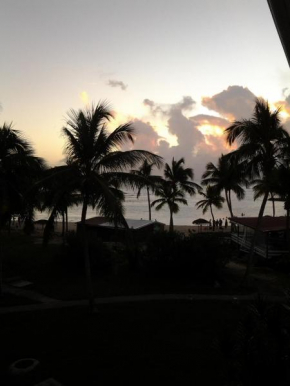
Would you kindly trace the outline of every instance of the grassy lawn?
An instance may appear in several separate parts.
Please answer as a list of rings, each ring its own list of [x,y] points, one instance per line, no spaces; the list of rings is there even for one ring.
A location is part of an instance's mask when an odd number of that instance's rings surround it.
[[[28,289],[36,290],[45,295],[63,300],[80,299],[86,298],[86,288],[84,274],[79,271],[74,271],[69,269],[69,265],[63,263],[63,259],[62,255],[63,251],[61,245],[51,244],[47,248],[43,248],[41,244],[33,244],[34,239],[21,234],[13,233],[5,238],[3,249],[3,265],[4,279],[11,277],[18,276],[30,281],[33,283]],[[117,271],[109,272],[94,272],[94,292],[97,297],[103,297],[121,295],[129,295],[165,293],[234,293],[242,292],[235,277],[228,277],[227,281],[221,288],[215,289],[211,286],[196,281],[189,278],[165,278],[149,276],[143,273],[133,272],[129,270],[127,264],[120,264]],[[228,272],[224,274],[229,276]]]
[[[114,381],[123,384],[128,382],[140,385],[156,382],[163,384],[223,385],[222,372],[223,366],[212,348],[212,342],[221,333],[231,331],[244,312],[243,306],[233,304],[229,302],[218,302],[184,301],[174,302],[163,302],[137,303],[133,304],[105,305],[99,307],[99,313],[88,317],[86,308],[52,310],[2,315],[0,324],[1,346],[1,355],[4,359],[1,363],[1,384],[10,386],[6,371],[10,363],[21,358],[30,357],[38,359],[42,366],[42,376],[52,376],[65,385],[84,385],[107,384]]]

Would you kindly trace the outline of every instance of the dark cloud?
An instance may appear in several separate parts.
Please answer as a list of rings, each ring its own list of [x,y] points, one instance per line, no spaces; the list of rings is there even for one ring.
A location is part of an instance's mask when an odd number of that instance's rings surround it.
[[[223,90],[221,93],[217,94],[212,97],[204,97],[201,104],[209,109],[217,112],[223,116],[231,120],[239,119],[243,118],[247,119],[251,117],[255,103],[256,96],[247,88],[240,86],[229,86],[227,90]]]
[[[127,89],[128,85],[125,85],[122,81],[114,80],[109,80],[107,84],[112,87],[120,87],[124,92]]]
[[[138,119],[133,119],[132,124],[135,130],[135,134],[134,136],[135,138],[134,145],[130,145],[128,144],[124,149],[128,150],[130,148],[147,150],[156,153],[158,153],[159,149],[158,148],[158,142],[160,138],[158,134],[155,131],[152,125],[148,122],[144,122]]]
[[[149,99],[144,99],[143,103],[145,106],[149,106],[150,108],[154,108],[155,106],[155,102]]]
[[[194,106],[196,103],[192,98],[191,96],[184,96],[181,102],[180,102],[175,105],[172,105],[179,108],[183,111],[188,111],[192,110]]]
[[[153,101],[149,99],[144,99],[143,102],[144,105],[150,108],[150,113],[154,116],[158,114],[166,115],[167,110],[166,106],[162,107],[162,105],[157,104]]]
[[[160,114],[170,116],[170,112],[173,110],[186,111],[191,111],[194,107],[196,103],[192,98],[191,96],[183,96],[182,100],[180,102],[173,104],[162,104],[156,103],[153,101],[149,99],[145,99],[143,100],[143,104],[148,107],[149,107],[150,111],[153,115],[160,113]]]

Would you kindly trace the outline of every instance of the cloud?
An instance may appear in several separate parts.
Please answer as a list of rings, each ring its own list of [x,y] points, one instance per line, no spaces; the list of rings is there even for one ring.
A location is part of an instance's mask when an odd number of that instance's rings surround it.
[[[173,157],[176,159],[184,158],[186,166],[194,169],[195,175],[195,181],[199,182],[208,162],[212,162],[216,163],[221,154],[225,154],[234,149],[229,147],[225,139],[224,131],[231,123],[233,119],[248,118],[252,116],[255,100],[255,96],[249,89],[238,86],[230,86],[225,90],[211,97],[203,98],[203,105],[220,114],[222,116],[216,116],[208,114],[193,114],[196,103],[191,96],[185,96],[176,103],[158,103],[153,100],[147,98],[143,100],[143,104],[149,108],[150,115],[145,122],[140,119],[135,119],[132,124],[137,128],[136,138],[136,142],[133,148],[145,149],[161,155],[167,163],[171,163]],[[177,140],[175,146],[170,146],[169,139],[163,138],[158,132],[158,124],[167,128],[169,134],[175,136]]]
[[[109,80],[107,84],[112,87],[120,87],[124,92],[127,89],[128,85],[125,85],[122,81],[114,80]]]
[[[148,122],[144,122],[139,119],[135,119],[132,123],[136,131],[135,141],[134,148],[137,149],[142,149],[150,151],[156,153],[158,153],[159,149],[158,148],[158,142],[160,138],[156,131],[155,131],[153,126]]]
[[[149,106],[150,108],[154,108],[155,104],[155,102],[149,99],[144,99],[143,103],[145,106]]]
[[[183,96],[182,100],[181,101],[174,104],[170,104],[156,103],[152,100],[148,99],[143,99],[143,104],[148,107],[149,107],[151,114],[155,116],[159,113],[165,116],[169,116],[171,112],[171,111],[175,110],[184,111],[191,111],[194,107],[196,103],[192,98],[191,96]]]
[[[154,116],[155,116],[159,113],[163,115],[166,115],[167,109],[166,104],[163,108],[161,104],[157,104],[153,101],[149,99],[144,99],[143,102],[144,105],[148,107],[149,107],[150,113]]]
[[[134,144],[129,143],[129,142],[125,144],[122,148],[122,150],[136,149],[140,149],[149,151],[155,153],[159,153],[159,143],[160,137],[153,127],[149,122],[145,122],[136,118],[130,121],[135,130],[134,139]]]
[[[224,128],[228,127],[230,125],[230,121],[229,121],[226,119],[214,116],[204,114],[201,114],[188,118],[192,121],[199,126],[206,125],[218,126]]]
[[[208,153],[212,155],[212,145],[210,149],[206,142],[206,138],[199,129],[199,125],[207,123],[208,124],[212,123],[226,127],[229,122],[221,118],[202,115],[194,117],[187,117],[185,114],[189,111],[193,110],[196,102],[189,96],[184,96],[181,101],[171,104],[158,104],[148,98],[143,101],[144,105],[148,106],[152,115],[156,117],[156,114],[161,113],[162,117],[166,122],[167,129],[170,134],[176,136],[178,144],[176,146],[172,146],[164,139],[160,137],[157,141],[157,149],[159,154],[164,157],[166,163],[170,163],[173,157],[176,159],[185,158],[186,165],[195,169],[196,161],[199,157],[198,153],[208,147]],[[197,170],[195,170],[196,177],[199,178],[203,172],[205,165],[198,165]],[[212,118],[215,122],[210,122]],[[150,136],[150,132],[146,134]],[[217,147],[215,144],[215,150]]]
[[[181,110],[185,111],[189,111],[193,109],[193,108],[196,103],[192,98],[191,96],[184,96],[182,100],[182,101],[175,105],[176,107],[178,106]]]
[[[256,96],[247,88],[241,86],[233,85],[235,86],[230,86],[225,90],[217,94],[212,97],[202,97],[202,105],[206,107],[210,110],[217,112],[222,116],[232,121],[237,120],[243,118],[247,119],[251,117],[254,108]]]
[[[138,145],[146,145],[146,148],[159,154],[164,157],[166,163],[170,163],[173,157],[177,159],[184,157],[185,161],[187,167],[192,167],[195,172],[195,181],[199,182],[202,175],[208,162],[216,163],[221,154],[226,154],[236,148],[234,146],[230,147],[226,142],[224,131],[234,121],[242,118],[247,119],[252,117],[256,96],[247,88],[239,86],[229,86],[228,88],[213,96],[203,98],[202,104],[210,110],[220,114],[220,116],[205,114],[195,114],[189,112],[194,111],[195,106],[195,102],[191,96],[184,96],[180,101],[170,104],[162,103],[158,103],[150,99],[144,99],[143,104],[148,107],[151,117],[147,116],[146,123],[139,120],[138,125],[140,132],[137,136],[141,135]],[[278,103],[284,108],[281,111],[285,120],[284,126],[290,131],[290,99],[289,90],[284,89],[284,100]],[[162,126],[166,126],[169,133],[177,138],[177,145],[170,146],[169,140],[161,137],[158,133],[158,124],[162,121]],[[152,122],[156,122],[156,128],[154,127]]]

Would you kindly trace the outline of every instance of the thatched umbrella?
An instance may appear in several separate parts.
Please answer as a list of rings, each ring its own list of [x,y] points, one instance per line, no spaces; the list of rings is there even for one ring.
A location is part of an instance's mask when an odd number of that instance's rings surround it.
[[[200,230],[202,230],[202,225],[209,225],[210,223],[210,222],[202,218],[199,218],[195,220],[191,223],[193,224],[197,224],[196,225],[200,226]]]
[[[200,225],[206,224],[209,224],[210,222],[202,218],[199,218],[195,220],[191,223],[193,224]]]

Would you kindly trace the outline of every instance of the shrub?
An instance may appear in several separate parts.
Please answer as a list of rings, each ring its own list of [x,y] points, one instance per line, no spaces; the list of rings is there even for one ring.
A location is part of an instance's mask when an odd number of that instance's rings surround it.
[[[112,269],[114,262],[114,251],[107,246],[101,239],[90,239],[89,242],[89,251],[91,262],[91,269],[98,271],[100,270],[105,271],[109,271]],[[83,247],[82,237],[75,232],[69,232],[67,236],[67,243],[65,257],[66,255],[66,263],[70,268],[78,270],[84,268]]]
[[[187,237],[180,233],[159,232],[153,235],[141,253],[140,251],[141,261],[141,265],[148,273],[152,273],[164,276],[179,276],[199,278],[207,281],[211,283],[218,278],[220,269],[225,265],[229,258],[230,254],[230,246],[225,244],[223,239],[214,234],[192,234]]]
[[[248,306],[247,311],[244,317],[239,323],[234,333],[229,334],[226,330],[224,336],[216,339],[213,346],[215,354],[221,361],[220,367],[226,385],[238,386],[263,385],[274,385],[281,386],[288,385],[290,381],[290,316],[289,307],[281,304],[270,304],[266,300],[259,297],[256,301]]]

